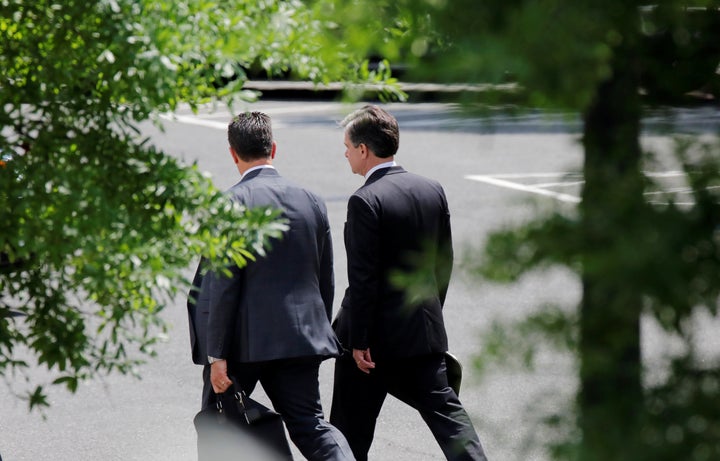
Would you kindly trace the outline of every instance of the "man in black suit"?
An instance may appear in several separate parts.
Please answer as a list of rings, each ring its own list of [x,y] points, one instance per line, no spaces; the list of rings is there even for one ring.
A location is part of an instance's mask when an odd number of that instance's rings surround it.
[[[203,409],[215,403],[215,393],[225,392],[232,385],[229,376],[234,376],[249,396],[259,380],[277,412],[281,414],[291,439],[308,460],[353,460],[352,453],[343,435],[323,418],[318,381],[319,367],[322,360],[339,355],[339,343],[330,325],[334,288],[332,243],[326,207],[321,198],[281,177],[272,165],[276,150],[269,117],[259,112],[239,114],[229,125],[228,134],[231,156],[242,178],[229,192],[233,200],[249,208],[268,207],[280,210],[289,227],[281,239],[273,240],[267,252],[242,268],[230,267],[231,276],[209,272],[203,277],[200,268],[193,284],[201,290],[188,302],[194,362],[204,365]]]
[[[449,349],[442,310],[449,283],[453,258],[449,209],[443,189],[437,182],[408,172],[393,162],[399,146],[399,130],[395,118],[377,106],[366,106],[344,118],[346,155],[353,173],[363,175],[367,182],[349,198],[345,234],[349,284],[334,326],[340,340],[349,352],[336,360],[334,388],[330,422],[345,434],[357,460],[366,460],[373,437],[377,416],[388,393],[417,409],[436,439],[448,460],[486,460],[483,449],[470,419],[448,381],[444,353]],[[411,287],[397,283],[398,279],[420,280]]]

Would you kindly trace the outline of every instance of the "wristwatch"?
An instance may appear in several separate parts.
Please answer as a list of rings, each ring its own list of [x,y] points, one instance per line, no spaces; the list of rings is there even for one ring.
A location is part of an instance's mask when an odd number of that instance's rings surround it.
[[[225,360],[225,359],[213,357],[212,356],[208,356],[208,360],[209,364],[211,364],[215,362]]]

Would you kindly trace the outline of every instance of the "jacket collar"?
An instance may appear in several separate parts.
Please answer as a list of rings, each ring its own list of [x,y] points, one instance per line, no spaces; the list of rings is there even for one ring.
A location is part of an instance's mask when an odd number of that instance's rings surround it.
[[[239,182],[244,182],[254,178],[260,176],[266,177],[279,176],[279,174],[275,168],[269,167],[265,167],[261,168],[258,168],[244,174]]]
[[[379,169],[372,173],[368,179],[366,180],[365,185],[370,184],[387,175],[395,174],[400,173],[404,173],[405,171],[403,167],[397,165],[393,166]]]

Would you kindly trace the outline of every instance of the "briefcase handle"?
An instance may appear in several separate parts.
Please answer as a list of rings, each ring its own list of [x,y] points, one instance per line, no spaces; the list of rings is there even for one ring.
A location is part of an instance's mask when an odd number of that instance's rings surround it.
[[[228,376],[232,383],[232,386],[222,394],[226,394],[227,392],[232,391],[232,395],[238,405],[238,407],[244,418],[247,423],[251,424],[261,417],[260,413],[257,409],[250,407],[247,403],[247,394],[242,388],[237,380],[234,376]],[[221,398],[217,398],[216,406],[218,411],[221,415],[224,413],[223,403]]]

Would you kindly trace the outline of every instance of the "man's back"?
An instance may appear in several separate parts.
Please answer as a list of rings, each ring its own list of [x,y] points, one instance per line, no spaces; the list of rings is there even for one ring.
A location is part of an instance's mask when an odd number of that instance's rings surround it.
[[[227,326],[233,330],[231,348],[233,357],[239,362],[253,362],[305,356],[332,356],[338,353],[338,345],[329,323],[332,313],[332,304],[334,291],[332,245],[325,205],[319,197],[283,178],[271,167],[251,172],[229,191],[233,199],[249,208],[268,207],[282,210],[282,216],[288,223],[289,229],[281,239],[272,241],[264,256],[260,254],[241,271],[243,276],[234,278],[236,285],[227,287],[217,294],[225,298],[217,304],[233,324]],[[211,314],[209,325],[211,336],[225,325]],[[237,314],[228,316],[234,309]]]
[[[361,335],[365,325],[354,318],[370,318],[367,330],[369,345],[375,359],[404,357],[447,350],[447,340],[442,315],[442,310],[452,265],[452,254],[449,211],[443,190],[437,182],[408,172],[399,166],[374,172],[366,183],[349,199],[346,229],[346,247],[350,261],[348,298],[342,304],[353,306],[353,335]],[[411,279],[421,281],[409,288],[397,286],[393,281],[398,274],[405,274]],[[376,277],[372,290],[368,288],[368,278]]]

